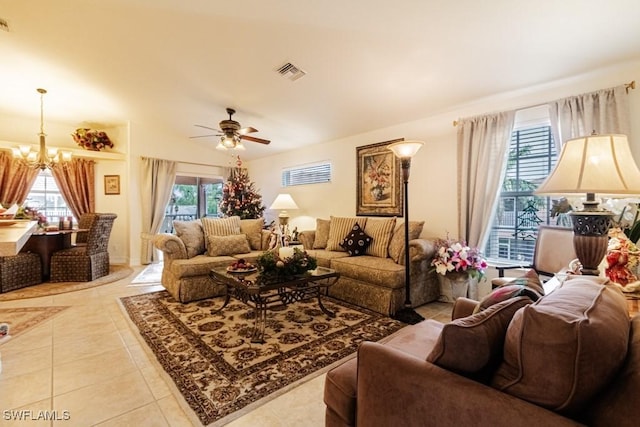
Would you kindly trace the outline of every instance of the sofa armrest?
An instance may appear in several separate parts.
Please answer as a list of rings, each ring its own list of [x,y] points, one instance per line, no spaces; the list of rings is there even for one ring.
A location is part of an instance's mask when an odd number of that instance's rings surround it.
[[[358,426],[400,425],[405,426],[463,426],[467,425],[482,426],[530,426],[533,419],[538,426],[574,426],[582,425],[560,415],[446,370],[424,360],[395,349],[374,342],[363,342],[358,352],[357,393],[357,413],[356,417]]]
[[[430,259],[435,255],[436,251],[436,246],[434,241],[425,239],[414,239],[409,241],[409,253],[411,262],[420,261]]]
[[[313,249],[313,243],[314,245],[316,231],[314,230],[304,230],[306,231],[302,231],[298,234],[298,238],[300,242],[304,247],[305,250]]]
[[[159,233],[153,240],[155,247],[163,252],[165,260],[184,259],[188,259],[186,248],[182,240],[175,235],[167,233]]]

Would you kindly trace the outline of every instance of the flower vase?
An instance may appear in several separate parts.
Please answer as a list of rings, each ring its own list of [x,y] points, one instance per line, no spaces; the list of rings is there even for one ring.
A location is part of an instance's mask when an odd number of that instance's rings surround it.
[[[438,275],[440,286],[440,296],[439,301],[444,302],[453,302],[460,297],[467,297],[469,286],[469,275],[466,273],[451,272],[444,275]]]

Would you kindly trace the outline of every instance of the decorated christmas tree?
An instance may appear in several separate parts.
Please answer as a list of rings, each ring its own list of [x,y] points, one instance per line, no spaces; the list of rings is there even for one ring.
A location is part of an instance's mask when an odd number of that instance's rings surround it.
[[[224,185],[222,191],[222,199],[219,206],[219,211],[226,216],[238,216],[242,219],[253,219],[261,217],[265,209],[262,203],[262,197],[255,188],[253,182],[250,182],[247,170],[241,167],[241,162],[238,157],[237,165],[239,166],[232,169],[227,182]]]

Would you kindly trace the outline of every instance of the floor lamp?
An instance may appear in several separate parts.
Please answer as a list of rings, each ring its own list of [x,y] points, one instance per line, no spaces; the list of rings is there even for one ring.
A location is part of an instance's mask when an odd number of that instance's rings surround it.
[[[401,160],[401,166],[403,179],[404,193],[404,220],[405,280],[405,299],[404,308],[399,311],[395,314],[395,318],[409,324],[415,324],[425,319],[412,308],[410,292],[410,264],[409,241],[409,213],[408,186],[410,171],[411,159],[417,152],[421,148],[424,143],[420,141],[402,141],[396,143],[390,144],[388,148]]]
[[[574,193],[586,193],[586,199],[583,203],[583,210],[570,212],[574,231],[574,247],[582,268],[582,275],[599,275],[599,266],[606,254],[608,243],[608,233],[613,215],[610,211],[599,208],[599,203],[595,198],[596,193],[606,196],[631,195],[640,195],[640,172],[633,158],[626,135],[593,135],[572,139],[565,142],[559,159],[551,173],[534,193],[542,195],[564,195]]]

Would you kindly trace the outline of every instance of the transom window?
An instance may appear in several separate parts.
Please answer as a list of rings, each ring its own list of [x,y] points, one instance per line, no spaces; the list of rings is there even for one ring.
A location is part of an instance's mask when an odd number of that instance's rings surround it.
[[[305,165],[284,169],[282,172],[282,178],[281,183],[283,187],[331,182],[331,162],[324,162],[315,164]]]

